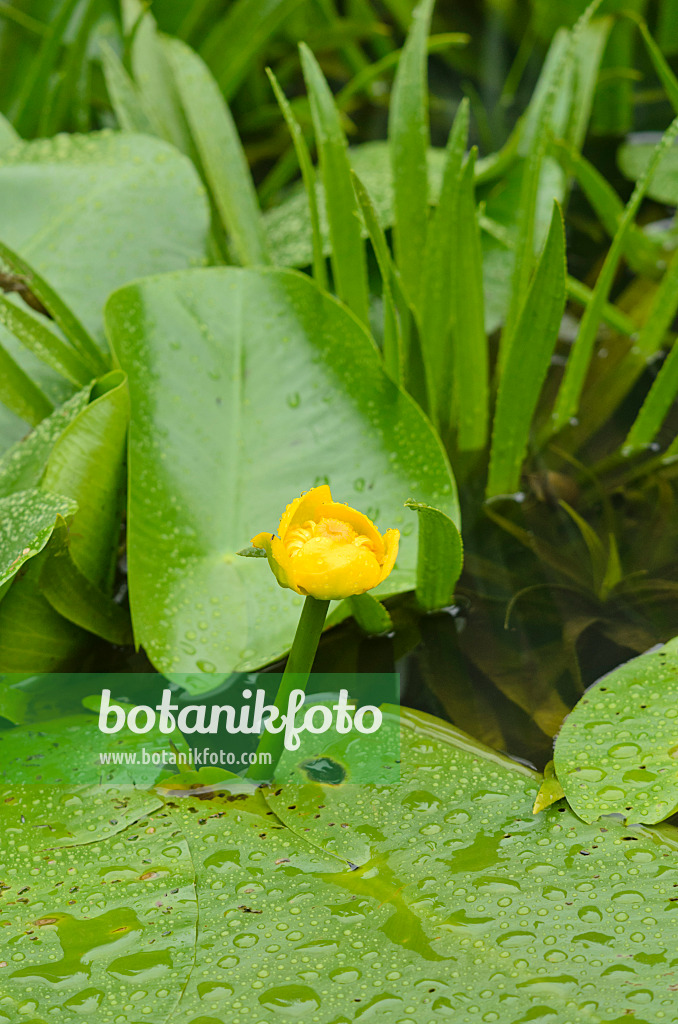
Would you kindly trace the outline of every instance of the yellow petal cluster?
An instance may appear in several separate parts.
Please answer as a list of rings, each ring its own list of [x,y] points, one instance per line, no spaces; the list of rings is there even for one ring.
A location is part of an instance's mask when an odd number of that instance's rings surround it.
[[[364,593],[380,584],[392,571],[398,551],[399,531],[391,528],[382,536],[367,516],[345,504],[334,502],[328,485],[322,485],[307,492],[288,505],[282,516],[276,535],[262,532],[252,539],[252,545],[266,550],[269,563],[279,584],[300,594],[322,600],[338,600]]]

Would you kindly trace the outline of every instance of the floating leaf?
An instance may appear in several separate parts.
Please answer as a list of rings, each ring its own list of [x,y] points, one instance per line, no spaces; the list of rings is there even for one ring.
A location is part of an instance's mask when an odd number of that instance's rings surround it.
[[[556,741],[555,766],[558,779],[572,808],[586,822],[595,822],[602,815],[619,814],[628,822],[658,823],[678,811],[678,640],[673,640],[662,648],[625,663],[591,687],[566,719]]]
[[[461,1024],[500,1017],[496,1006],[508,1006],[511,1021],[623,1020],[639,1005],[671,1003],[678,970],[673,962],[677,933],[667,879],[678,847],[676,828],[626,828],[616,821],[586,825],[563,802],[535,816],[530,812],[541,777],[488,750],[453,728],[427,716],[387,711],[383,728],[396,745],[390,765],[401,774],[393,785],[320,784],[308,781],[307,762],[318,740],[306,734],[302,749],[289,761],[290,783],[250,794],[234,789],[232,778],[201,773],[189,780],[201,789],[165,788],[166,805],[103,842],[95,829],[90,845],[47,851],[44,827],[54,802],[51,789],[35,787],[38,802],[25,806],[21,825],[10,788],[0,806],[6,827],[2,941],[4,1007],[12,1013],[25,997],[26,978],[31,977],[33,1013],[48,1020],[66,1001],[89,1000],[87,1020],[104,1024],[112,998],[120,1005],[120,1024],[146,1020],[159,1024],[168,1018],[167,992],[181,995],[170,1011],[176,1021],[245,1020],[238,1007],[254,1008],[263,1022],[307,1013],[323,1020],[434,1020],[452,1017]],[[351,751],[350,760],[359,760],[374,747],[371,738]],[[130,972],[140,997],[131,1000]],[[106,993],[99,1004],[90,989]]]

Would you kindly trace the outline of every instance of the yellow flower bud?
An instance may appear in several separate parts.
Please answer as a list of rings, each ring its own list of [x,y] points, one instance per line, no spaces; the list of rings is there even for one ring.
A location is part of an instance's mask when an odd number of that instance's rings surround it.
[[[288,505],[281,519],[277,535],[262,532],[252,539],[253,546],[266,549],[269,563],[279,584],[300,594],[322,600],[338,600],[364,593],[380,584],[392,571],[398,550],[400,532],[392,528],[382,535],[365,515],[347,505],[333,502],[329,486],[322,485],[307,492]]]

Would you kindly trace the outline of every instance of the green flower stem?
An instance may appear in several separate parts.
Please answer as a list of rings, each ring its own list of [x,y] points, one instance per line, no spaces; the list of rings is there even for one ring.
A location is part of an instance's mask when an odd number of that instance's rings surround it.
[[[329,601],[322,601],[307,595],[305,600],[293,643],[284,673],[275,700],[275,706],[282,714],[286,714],[290,693],[295,689],[305,690],[312,667],[329,606]],[[273,756],[270,764],[262,763],[261,757],[249,770],[248,777],[256,781],[267,781],[271,779],[284,748],[284,732],[276,733],[264,731],[257,748],[257,756],[267,752]]]

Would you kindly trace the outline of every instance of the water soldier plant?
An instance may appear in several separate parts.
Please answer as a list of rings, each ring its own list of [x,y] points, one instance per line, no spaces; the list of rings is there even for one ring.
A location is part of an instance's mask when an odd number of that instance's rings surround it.
[[[672,891],[678,832],[676,424],[678,8],[674,0],[531,0],[528,18],[520,0],[460,2],[452,13],[432,0],[195,0],[42,0],[0,6],[0,720],[2,852],[0,875],[0,1017],[120,1024],[273,1020],[467,1022],[673,1020],[677,979]],[[193,765],[183,732],[102,735],[100,672],[120,707],[155,706],[169,684],[178,703],[223,701],[251,672],[285,670],[278,702],[314,665],[317,672],[400,672],[405,708],[383,707],[385,743],[360,738],[335,778],[310,776],[313,737],[280,756],[277,784]],[[284,499],[297,492],[275,536],[251,531],[277,521]],[[101,762],[101,754],[140,755],[142,748],[161,760]],[[379,767],[370,784],[358,783],[358,764]]]

